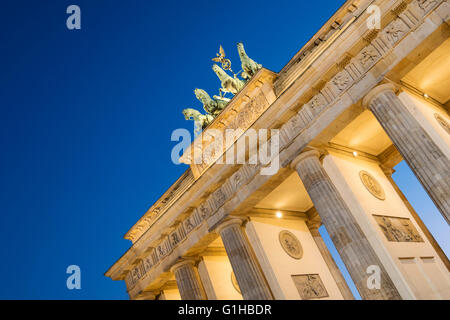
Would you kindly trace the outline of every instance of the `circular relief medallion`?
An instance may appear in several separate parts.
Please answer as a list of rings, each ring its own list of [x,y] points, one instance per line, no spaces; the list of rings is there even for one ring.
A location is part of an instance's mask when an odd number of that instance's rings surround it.
[[[231,282],[234,288],[237,292],[241,294],[241,292],[239,286],[237,282],[237,280],[233,271],[231,273]]]
[[[450,124],[440,115],[436,113],[435,112],[434,116],[437,121],[444,129],[449,135],[450,133]]]
[[[385,194],[383,189],[379,183],[371,174],[366,171],[360,171],[359,175],[362,182],[366,188],[372,195],[381,200],[385,200]]]
[[[279,240],[282,247],[288,255],[295,259],[301,259],[303,255],[303,250],[300,242],[294,234],[289,231],[285,230],[284,230],[279,233]]]

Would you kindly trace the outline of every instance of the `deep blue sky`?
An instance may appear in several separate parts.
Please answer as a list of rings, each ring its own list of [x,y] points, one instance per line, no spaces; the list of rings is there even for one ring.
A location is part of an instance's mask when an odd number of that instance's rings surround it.
[[[3,0],[0,5],[1,68],[0,73],[0,139],[2,153],[0,167],[0,257],[0,299],[127,299],[124,282],[114,282],[102,275],[109,267],[131,244],[121,237],[178,177],[187,167],[171,164],[170,153],[173,144],[169,138],[173,129],[192,126],[184,120],[180,110],[186,107],[200,107],[192,92],[197,86],[215,94],[220,84],[211,69],[211,60],[221,43],[239,70],[235,44],[244,40],[248,54],[269,69],[279,71],[288,61],[337,9],[344,1],[326,0],[304,1],[151,1],[62,0],[42,1]],[[430,228],[447,251],[450,244],[445,239],[445,223],[404,164],[395,177],[421,213],[428,217]],[[66,7],[71,4],[80,5],[82,13],[82,30],[70,32],[66,27]],[[82,291],[69,291],[66,287],[66,267],[72,264],[80,265],[82,272]]]

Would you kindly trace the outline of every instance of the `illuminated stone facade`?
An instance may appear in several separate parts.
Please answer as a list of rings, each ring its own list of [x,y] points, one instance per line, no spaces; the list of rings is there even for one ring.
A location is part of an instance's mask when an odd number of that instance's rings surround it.
[[[450,4],[442,0],[361,0],[347,2],[291,60],[278,74],[261,68],[206,129],[279,129],[279,153],[280,169],[275,175],[262,175],[263,164],[224,165],[216,162],[220,154],[200,164],[193,164],[183,175],[124,236],[134,244],[105,274],[114,280],[125,280],[130,299],[353,299],[353,295],[318,231],[321,224],[326,228],[355,285],[363,299],[450,299],[450,262],[391,177],[394,167],[404,158],[446,221],[450,223],[450,91]],[[381,30],[367,28],[367,7],[374,4],[381,9]],[[192,154],[186,151],[181,159],[186,163]],[[379,287],[372,282],[374,274],[379,276]]]

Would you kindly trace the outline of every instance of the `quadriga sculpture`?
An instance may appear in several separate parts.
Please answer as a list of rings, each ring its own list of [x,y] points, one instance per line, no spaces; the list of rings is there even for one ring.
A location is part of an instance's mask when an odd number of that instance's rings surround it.
[[[207,92],[201,89],[195,89],[194,92],[197,98],[200,102],[202,102],[204,110],[209,114],[210,114],[214,117],[216,117],[225,107],[230,100],[230,99],[214,96],[213,95],[213,99],[209,96]]]
[[[229,75],[219,66],[215,64],[214,64],[212,68],[218,77],[220,79],[222,88],[219,89],[220,92],[229,92],[233,94],[236,94],[245,84],[245,82],[237,78],[234,78]]]
[[[186,120],[193,120],[195,123],[195,127],[194,132],[197,133],[204,129],[212,122],[214,118],[212,115],[208,114],[203,114],[201,113],[197,110],[190,108],[188,108],[183,110],[183,116],[184,114]]]
[[[245,51],[243,43],[239,42],[237,45],[238,52],[240,57],[242,69],[243,71],[241,75],[244,79],[248,80],[256,74],[258,70],[262,69],[262,65],[257,63],[253,60],[249,58]]]

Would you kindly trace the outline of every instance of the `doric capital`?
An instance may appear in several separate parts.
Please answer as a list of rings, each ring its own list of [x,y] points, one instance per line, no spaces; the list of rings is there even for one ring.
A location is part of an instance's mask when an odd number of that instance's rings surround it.
[[[157,293],[152,291],[144,291],[146,292],[142,292],[134,299],[137,300],[155,300],[157,295]]]
[[[173,273],[178,269],[184,266],[189,265],[195,266],[196,265],[196,261],[195,259],[187,258],[183,258],[178,260],[177,261],[170,269],[171,272]]]
[[[306,220],[306,224],[312,235],[315,236],[319,235],[318,230],[319,227],[321,226],[322,222],[315,207],[313,207],[307,211],[306,214],[308,218],[308,220]]]
[[[391,177],[394,172],[395,174],[395,169],[394,169],[391,167],[381,164],[380,167],[383,172],[386,176]]]
[[[217,226],[215,231],[218,233],[219,233],[228,226],[235,225],[241,226],[248,220],[242,217],[238,217],[230,216]]]
[[[301,153],[291,162],[291,168],[296,169],[298,164],[303,160],[308,158],[313,157],[320,159],[324,152],[320,152],[322,151],[318,149],[308,149],[308,150]]]
[[[364,98],[362,104],[363,107],[369,109],[372,101],[375,98],[380,94],[384,92],[389,91],[394,93],[396,92],[396,88],[394,84],[390,83],[386,83],[378,86],[372,89]]]

